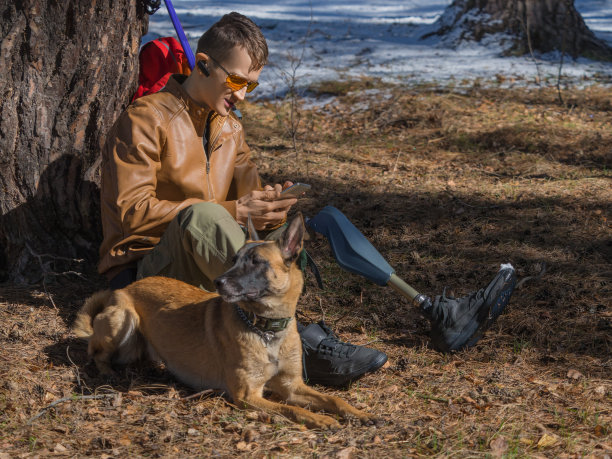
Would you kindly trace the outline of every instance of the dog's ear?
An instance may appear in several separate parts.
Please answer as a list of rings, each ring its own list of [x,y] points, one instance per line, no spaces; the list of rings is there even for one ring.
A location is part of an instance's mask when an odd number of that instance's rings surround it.
[[[247,240],[252,241],[260,241],[259,237],[252,221],[250,213],[248,214],[247,229],[248,233]]]
[[[282,257],[286,264],[293,262],[297,258],[303,247],[303,242],[305,230],[304,221],[301,213],[298,213],[291,221],[281,236],[278,242],[281,250]]]

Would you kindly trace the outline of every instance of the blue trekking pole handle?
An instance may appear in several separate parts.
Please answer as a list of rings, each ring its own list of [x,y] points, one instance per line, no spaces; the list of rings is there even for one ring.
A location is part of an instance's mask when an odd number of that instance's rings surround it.
[[[175,11],[171,0],[164,0],[167,9],[171,19],[180,42],[186,55],[191,69],[195,68],[195,57],[187,39],[177,15]]]

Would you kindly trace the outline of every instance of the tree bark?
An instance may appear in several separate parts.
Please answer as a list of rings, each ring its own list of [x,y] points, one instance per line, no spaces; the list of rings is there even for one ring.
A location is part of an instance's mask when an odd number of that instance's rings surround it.
[[[486,35],[503,34],[507,37],[502,39],[506,55],[521,55],[534,51],[543,52],[560,51],[575,58],[582,56],[598,60],[612,60],[612,48],[602,40],[596,37],[586,25],[580,14],[575,8],[573,0],[455,0],[445,11],[439,20],[437,29],[433,34],[446,35],[453,31],[457,37],[454,41],[456,45],[462,41],[481,41]]]
[[[83,268],[76,259],[96,261],[101,232],[99,217],[99,170],[100,146],[105,134],[121,111],[126,107],[137,83],[139,42],[149,22],[141,0],[25,0],[0,4],[1,23],[0,64],[0,281],[35,282],[45,275]]]

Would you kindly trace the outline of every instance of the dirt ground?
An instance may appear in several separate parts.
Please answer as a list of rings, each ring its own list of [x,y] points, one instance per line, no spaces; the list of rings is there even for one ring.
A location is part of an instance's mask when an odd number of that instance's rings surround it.
[[[562,105],[553,89],[450,88],[387,86],[373,80],[320,84],[312,92],[338,96],[328,105],[297,110],[298,127],[291,128],[290,104],[254,103],[243,108],[247,137],[266,181],[296,180],[312,184],[313,190],[297,207],[308,217],[329,203],[342,210],[394,266],[398,275],[424,293],[463,295],[488,283],[503,261],[513,263],[521,281],[506,312],[475,348],[446,356],[428,347],[428,324],[408,302],[393,291],[341,270],[333,261],[324,238],[307,242],[307,247],[319,265],[327,288],[319,291],[311,274],[299,310],[303,322],[324,320],[345,340],[386,351],[390,364],[343,390],[323,388],[382,418],[383,425],[368,427],[347,423],[337,432],[310,431],[276,415],[240,410],[218,393],[197,394],[173,380],[161,365],[149,364],[122,369],[116,379],[101,378],[86,356],[86,347],[68,329],[85,296],[105,286],[100,278],[88,272],[83,276],[53,276],[45,284],[28,288],[0,285],[0,458],[46,456],[71,457],[328,457],[332,458],[452,456],[459,457],[608,457],[612,454],[612,229],[612,111],[609,87],[566,90]]]

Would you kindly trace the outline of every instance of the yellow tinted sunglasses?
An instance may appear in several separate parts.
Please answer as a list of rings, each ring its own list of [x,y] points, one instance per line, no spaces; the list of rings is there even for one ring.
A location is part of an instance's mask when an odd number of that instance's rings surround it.
[[[245,87],[246,87],[246,92],[249,93],[253,91],[257,87],[259,83],[257,82],[250,82],[244,78],[232,73],[228,71],[215,59],[209,55],[210,59],[220,68],[227,74],[226,81],[227,86],[233,91],[238,91]]]

